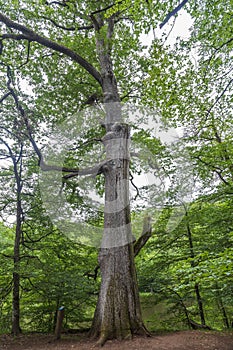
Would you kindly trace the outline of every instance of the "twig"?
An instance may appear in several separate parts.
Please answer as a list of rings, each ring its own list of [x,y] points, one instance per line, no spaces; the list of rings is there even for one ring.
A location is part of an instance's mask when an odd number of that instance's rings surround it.
[[[134,198],[134,200],[136,200],[138,196],[139,197],[140,197],[140,193],[138,187],[134,184],[133,179],[133,175],[130,173],[129,179],[131,184],[135,189],[136,190],[136,194]]]
[[[176,18],[175,17],[171,28],[164,41],[163,44],[165,44],[169,37],[171,33],[174,28],[176,22]]]
[[[40,17],[49,21],[53,24],[58,28],[68,31],[75,31],[77,29],[78,31],[85,30],[89,30],[94,28],[93,25],[81,26],[76,28],[75,26],[69,27],[64,26],[59,24],[54,20],[48,17],[44,16]]]
[[[98,14],[107,10],[115,6],[115,5],[119,5],[123,2],[122,1],[118,1],[120,2],[114,3],[106,7],[95,11],[90,14],[93,15]]]
[[[69,7],[66,2],[53,1],[49,3],[47,0],[45,3],[47,5],[53,5],[53,4],[65,7]]]
[[[164,21],[159,25],[160,29],[162,29],[165,24],[169,21],[171,17],[175,16],[178,12],[179,11],[181,10],[188,1],[189,0],[183,0],[177,7],[167,14],[167,15]]]
[[[11,95],[11,92],[6,93],[0,100],[0,103],[2,103],[7,97]]]
[[[217,98],[215,101],[208,110],[206,114],[205,121],[206,121],[208,117],[212,110],[215,106],[220,100],[227,90],[229,86],[230,86],[233,81],[233,79],[231,79],[226,86],[222,92]]]
[[[218,51],[226,45],[233,41],[233,38],[230,38],[230,39],[223,43],[218,47],[214,47],[214,51],[211,56],[210,56],[206,62],[206,64],[207,66],[209,65],[211,61],[214,57]],[[204,75],[204,79],[205,79],[207,72],[207,67],[206,70]]]
[[[28,41],[27,52],[27,57],[25,62],[18,67],[17,66],[18,69],[22,67],[28,63],[29,62],[30,52],[30,41]]]

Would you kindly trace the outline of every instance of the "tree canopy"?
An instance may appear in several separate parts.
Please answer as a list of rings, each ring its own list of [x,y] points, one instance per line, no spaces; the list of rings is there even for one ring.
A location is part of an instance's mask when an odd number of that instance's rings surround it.
[[[53,331],[57,308],[65,303],[67,310],[66,328],[72,327],[80,321],[89,326],[92,318],[91,334],[102,345],[110,338],[126,339],[136,334],[148,334],[147,325],[143,320],[139,294],[149,293],[178,319],[191,327],[220,327],[220,321],[215,321],[215,300],[225,328],[230,326],[232,282],[232,204],[233,182],[232,113],[232,24],[231,1],[155,1],[122,0],[118,1],[40,0],[1,2],[0,21],[1,108],[0,145],[1,167],[1,251],[0,296],[2,311],[2,332],[10,328],[9,314],[13,315],[12,332],[16,335],[21,332],[21,328]],[[189,36],[176,38],[175,43],[170,41],[177,18],[182,18],[182,13],[190,17]],[[84,224],[78,227],[75,220]]]

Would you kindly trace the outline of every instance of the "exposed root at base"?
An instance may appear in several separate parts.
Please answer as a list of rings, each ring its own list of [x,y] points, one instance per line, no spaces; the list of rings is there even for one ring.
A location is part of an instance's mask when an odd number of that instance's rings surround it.
[[[123,340],[132,340],[134,334],[135,335],[150,337],[151,335],[151,333],[145,328],[147,327],[142,326],[142,327],[133,333],[131,333],[131,332],[127,334],[123,337],[117,337],[114,339]],[[103,333],[105,334],[101,334],[95,345],[95,347],[103,347],[108,340],[113,339],[107,335],[109,334]]]
[[[100,337],[98,341],[97,341],[95,346],[97,347],[101,347],[104,346],[105,342],[106,344],[107,339],[108,338],[103,336],[101,337]]]
[[[150,337],[152,334],[148,331],[144,325],[138,330],[138,331],[133,334],[136,334],[138,335]]]

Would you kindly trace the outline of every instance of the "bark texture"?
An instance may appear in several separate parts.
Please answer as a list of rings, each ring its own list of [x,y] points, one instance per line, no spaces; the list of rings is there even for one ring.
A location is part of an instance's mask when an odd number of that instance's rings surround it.
[[[145,334],[146,332],[142,320],[139,297],[137,286],[135,267],[134,268],[132,245],[131,244],[121,247],[106,249],[102,249],[99,256],[99,260],[101,269],[101,274],[102,280],[100,292],[91,332],[92,337],[99,337],[99,344],[103,345],[107,339],[115,338],[120,339],[130,339],[134,333]]]
[[[105,176],[105,198],[104,231],[101,248],[99,254],[99,263],[101,275],[101,286],[98,300],[91,331],[91,336],[99,339],[97,344],[102,345],[109,339],[115,338],[120,339],[130,339],[134,333],[148,334],[143,324],[140,305],[139,294],[134,259],[133,237],[131,229],[129,195],[129,153],[130,131],[128,126],[122,122],[120,100],[116,80],[113,71],[113,67],[110,54],[111,50],[111,38],[113,33],[114,23],[114,18],[108,20],[108,27],[105,38],[101,32],[104,22],[100,16],[93,19],[97,35],[97,52],[101,69],[103,95],[104,99],[106,115],[105,120],[106,133],[102,140],[104,144],[106,153],[106,163],[103,167],[103,171]]]
[[[98,344],[103,345],[107,339],[115,338],[120,339],[130,339],[134,333],[146,334],[146,330],[143,324],[142,319],[134,260],[133,236],[131,231],[128,181],[129,159],[128,155],[129,131],[128,126],[123,124],[117,124],[117,129],[114,125],[110,131],[111,135],[107,133],[104,139],[107,156],[111,156],[108,165],[105,166],[105,215],[104,232],[101,249],[99,255],[99,261],[102,283],[91,332],[92,337],[99,337]]]

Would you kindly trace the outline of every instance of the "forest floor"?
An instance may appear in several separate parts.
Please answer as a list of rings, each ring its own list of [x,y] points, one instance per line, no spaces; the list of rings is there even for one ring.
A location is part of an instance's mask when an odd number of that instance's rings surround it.
[[[125,341],[121,342],[117,341],[108,341],[104,346],[104,350],[168,350],[233,350],[233,333],[228,333],[208,331],[180,331],[171,333],[157,335],[155,334],[150,337],[135,337],[130,341]],[[0,336],[0,350],[89,350],[95,348],[95,342],[89,340],[85,334],[79,335],[62,335],[62,340],[56,341],[52,335],[33,334],[31,335],[21,335],[17,338],[7,335]]]

